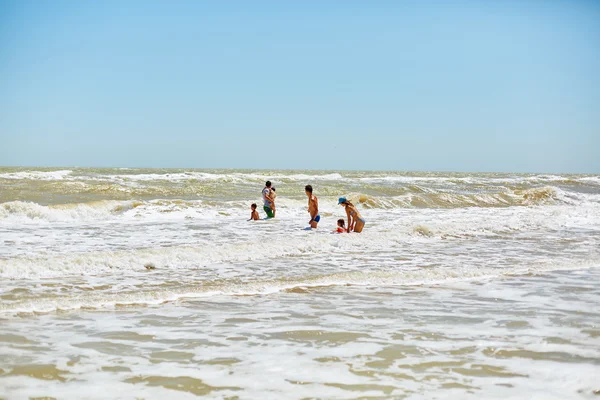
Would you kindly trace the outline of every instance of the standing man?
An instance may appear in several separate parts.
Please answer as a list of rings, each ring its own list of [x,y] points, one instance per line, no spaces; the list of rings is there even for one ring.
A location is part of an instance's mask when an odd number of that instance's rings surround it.
[[[267,214],[267,218],[273,218],[274,216],[273,209],[272,211],[273,199],[271,193],[271,185],[272,185],[270,181],[267,181],[263,190],[262,191],[262,196],[264,204],[263,208],[266,214]]]
[[[311,185],[307,185],[305,188],[305,192],[308,198],[308,211],[311,217],[311,219],[309,222],[311,228],[316,229],[319,222],[320,218],[318,207],[318,201],[317,197],[313,195],[313,189]]]

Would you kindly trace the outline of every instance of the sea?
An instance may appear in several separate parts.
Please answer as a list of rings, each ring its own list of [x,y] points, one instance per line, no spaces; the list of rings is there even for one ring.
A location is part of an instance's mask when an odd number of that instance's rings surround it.
[[[600,394],[600,175],[360,171],[340,171],[42,168],[0,168],[0,399],[14,399],[334,399],[598,399]],[[367,221],[363,233],[335,234],[336,221],[346,215],[336,200],[343,195],[353,202]],[[263,218],[261,192],[267,179],[277,190],[277,218],[250,222],[250,204],[257,203]],[[321,221],[317,230],[307,229],[309,217],[304,186],[311,183],[319,200]]]

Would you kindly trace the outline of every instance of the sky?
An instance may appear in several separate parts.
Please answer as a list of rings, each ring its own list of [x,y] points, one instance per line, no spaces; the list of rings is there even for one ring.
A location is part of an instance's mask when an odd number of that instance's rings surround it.
[[[54,1],[0,0],[0,166],[62,166],[373,170],[600,173],[600,1],[559,0],[435,1],[254,1],[58,0]]]

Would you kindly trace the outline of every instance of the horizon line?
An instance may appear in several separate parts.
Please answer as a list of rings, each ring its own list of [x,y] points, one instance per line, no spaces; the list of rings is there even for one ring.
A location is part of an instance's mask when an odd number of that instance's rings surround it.
[[[246,170],[269,171],[295,171],[318,172],[380,172],[403,173],[443,173],[466,174],[551,174],[574,175],[600,175],[600,172],[569,172],[547,171],[492,171],[488,170],[480,171],[439,170],[381,169],[323,169],[301,168],[266,168],[262,167],[256,168],[246,167],[242,168],[220,167],[156,167],[110,166],[97,166],[55,165],[51,166],[11,165],[0,165],[0,169],[4,168],[27,169],[43,168],[46,169],[117,169],[160,170],[220,170],[237,171]]]

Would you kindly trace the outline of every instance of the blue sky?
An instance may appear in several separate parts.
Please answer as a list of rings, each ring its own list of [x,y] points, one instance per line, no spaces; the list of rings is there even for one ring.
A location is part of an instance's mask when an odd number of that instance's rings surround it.
[[[337,1],[273,2],[223,1],[16,1],[0,1],[0,165],[332,169],[365,169],[600,173],[600,2],[594,1]]]

